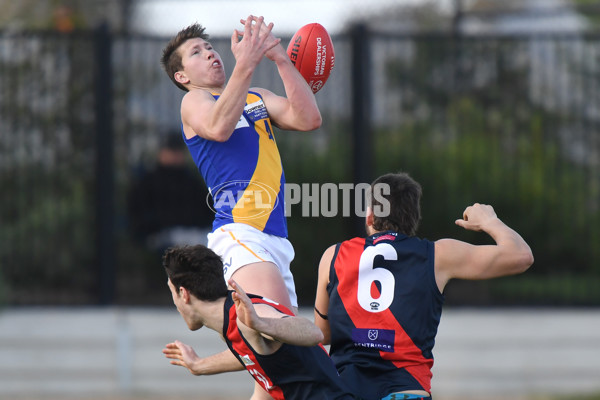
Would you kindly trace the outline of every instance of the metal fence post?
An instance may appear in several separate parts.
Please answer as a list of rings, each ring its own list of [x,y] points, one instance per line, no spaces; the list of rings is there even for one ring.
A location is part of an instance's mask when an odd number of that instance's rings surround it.
[[[105,22],[95,30],[94,43],[95,69],[94,73],[95,125],[96,163],[95,167],[96,179],[95,209],[96,217],[96,257],[98,280],[98,304],[107,305],[114,302],[116,273],[115,266],[116,259],[114,223],[115,211],[114,196],[115,192],[114,173],[114,156],[113,149],[114,143],[112,106],[113,102],[112,93],[112,59],[111,55],[112,41],[108,26]]]

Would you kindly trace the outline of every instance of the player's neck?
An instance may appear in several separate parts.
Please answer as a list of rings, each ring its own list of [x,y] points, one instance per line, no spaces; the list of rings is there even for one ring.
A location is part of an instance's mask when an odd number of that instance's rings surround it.
[[[221,95],[224,89],[225,88],[218,87],[215,87],[211,88],[203,88],[203,90],[207,91],[212,94],[214,94]]]
[[[199,86],[192,85],[188,87],[188,91],[202,90],[210,93],[211,94],[216,94],[220,95],[223,91],[225,87],[221,87]]]
[[[367,236],[370,236],[376,233],[378,233],[378,231],[374,229],[372,225],[367,225],[369,224],[365,225],[365,229],[366,229]]]
[[[202,325],[208,328],[216,331],[220,333],[222,332],[223,325],[224,319],[224,306],[225,298],[222,298],[215,301],[199,301],[196,307],[199,312],[199,316],[202,321]]]

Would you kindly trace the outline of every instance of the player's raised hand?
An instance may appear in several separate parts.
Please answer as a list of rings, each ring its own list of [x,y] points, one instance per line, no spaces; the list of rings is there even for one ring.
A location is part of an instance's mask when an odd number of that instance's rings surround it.
[[[269,48],[264,55],[271,60],[275,61],[277,56],[282,57],[287,59],[287,55],[284,48],[280,46],[281,42],[281,38],[277,38],[272,34],[273,23],[268,24],[268,25],[264,23],[264,17],[252,17],[256,23],[251,26],[253,30],[259,30],[261,34],[266,35],[265,39]],[[242,19],[239,21],[243,24],[246,24],[246,20]],[[259,24],[259,18],[262,19],[262,23]]]
[[[239,20],[244,26],[243,33],[235,29],[231,39],[231,48],[237,63],[242,65],[246,65],[253,69],[257,66],[268,51],[280,43],[281,39],[275,38],[271,33],[273,26],[273,22],[265,26],[263,17],[256,17],[251,15],[244,19]]]
[[[475,203],[474,205],[467,207],[463,213],[463,219],[459,219],[455,221],[456,225],[463,227],[465,229],[475,231],[485,231],[486,224],[491,221],[497,219],[497,216],[492,206],[483,204]]]
[[[175,341],[166,345],[162,352],[167,358],[171,359],[170,364],[181,366],[187,368],[192,374],[197,375],[202,374],[193,367],[201,360],[191,346],[190,346],[179,341]]]
[[[232,279],[227,282],[234,290],[232,297],[235,303],[237,316],[240,321],[247,326],[253,329],[256,329],[256,325],[260,322],[260,317],[256,313],[254,306],[252,302],[243,289]]]

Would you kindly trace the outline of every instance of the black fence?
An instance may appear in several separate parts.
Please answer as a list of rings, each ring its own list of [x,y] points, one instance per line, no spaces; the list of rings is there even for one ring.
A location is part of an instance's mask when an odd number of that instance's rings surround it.
[[[430,239],[453,237],[479,243],[490,241],[485,235],[462,231],[453,224],[467,205],[477,202],[493,204],[500,218],[520,232],[532,246],[537,261],[525,275],[482,282],[451,282],[446,291],[449,305],[600,305],[600,77],[600,35],[546,35],[470,37],[431,35],[398,35],[374,32],[360,26],[334,38],[336,61],[333,74],[317,97],[324,119],[323,127],[312,133],[276,132],[288,183],[367,183],[380,174],[400,170],[408,171],[424,185],[423,220],[419,234]],[[101,27],[97,31],[62,34],[44,32],[0,33],[0,297],[6,305],[68,304],[72,305],[109,304],[166,305],[171,302],[159,258],[132,239],[126,201],[134,171],[152,162],[163,133],[179,126],[179,103],[182,95],[161,70],[158,59],[168,38],[113,35]],[[301,205],[293,205],[289,219],[290,239],[297,250],[293,268],[301,305],[312,304],[318,259],[327,246],[360,233],[361,220],[338,214],[332,217],[302,215]],[[274,66],[265,61],[254,76],[254,84],[284,93]],[[234,65],[227,38],[212,38],[213,45],[221,52],[228,74]]]

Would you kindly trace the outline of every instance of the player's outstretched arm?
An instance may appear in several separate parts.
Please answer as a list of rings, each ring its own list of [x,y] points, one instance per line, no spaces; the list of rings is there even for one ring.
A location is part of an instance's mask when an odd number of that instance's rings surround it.
[[[280,76],[284,85],[285,97],[279,96],[265,89],[255,88],[263,97],[271,120],[278,128],[289,130],[304,131],[315,130],[321,126],[322,118],[314,94],[305,80],[294,66],[282,45],[280,43],[280,39],[276,39],[269,30],[268,33],[273,41],[277,40],[277,45],[266,52],[265,56],[276,64]],[[266,33],[265,24],[260,28]],[[239,21],[244,24],[247,20]]]
[[[529,246],[519,234],[501,221],[497,216],[492,206],[476,203],[472,206],[467,207],[463,213],[463,218],[455,221],[456,225],[468,230],[485,232],[497,243],[493,245],[474,245],[461,241],[450,239],[438,240],[435,244],[435,267],[438,286],[442,291],[447,282],[452,278],[478,280],[493,278],[521,273],[527,270],[534,263],[533,255]]]
[[[171,360],[170,364],[181,366],[186,368],[194,375],[212,375],[227,372],[244,370],[244,368],[236,357],[228,350],[204,358],[200,358],[193,349],[192,347],[179,341],[175,341],[166,345],[162,353]]]
[[[250,299],[239,285],[231,278],[228,283],[235,291],[232,296],[235,303],[238,320],[245,325],[254,330],[261,333],[265,337],[284,343],[301,346],[312,346],[320,343],[323,339],[323,335],[319,328],[306,318],[295,316],[290,316],[282,314],[267,305],[259,315]]]

